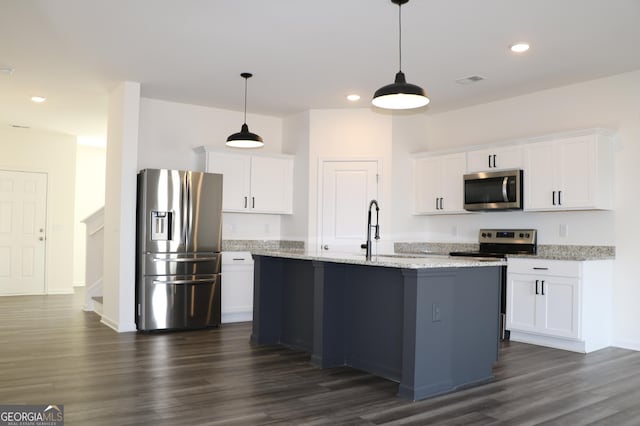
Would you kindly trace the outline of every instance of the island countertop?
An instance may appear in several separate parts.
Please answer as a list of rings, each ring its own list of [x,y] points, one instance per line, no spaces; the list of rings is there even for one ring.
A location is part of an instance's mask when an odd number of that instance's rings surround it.
[[[373,255],[371,261],[367,261],[364,254],[337,253],[324,251],[320,252],[312,251],[264,250],[252,250],[253,255],[267,256],[303,260],[312,260],[326,262],[394,268],[419,269],[444,268],[480,267],[497,266],[504,266],[507,264],[505,260],[493,258],[476,258],[454,257],[446,255],[434,255],[428,256],[422,255],[400,254],[387,254]]]

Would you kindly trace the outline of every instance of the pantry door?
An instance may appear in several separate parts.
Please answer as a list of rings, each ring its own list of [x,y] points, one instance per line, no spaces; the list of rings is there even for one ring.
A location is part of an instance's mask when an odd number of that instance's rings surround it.
[[[324,251],[355,253],[362,251],[360,247],[366,240],[367,214],[369,204],[372,199],[377,199],[381,165],[379,160],[365,160],[361,161],[325,161],[321,162],[322,182],[320,205],[320,249]]]
[[[14,295],[41,294],[45,293],[45,250],[46,234],[45,230],[46,216],[47,178],[46,173],[38,173],[0,170],[0,295]]]

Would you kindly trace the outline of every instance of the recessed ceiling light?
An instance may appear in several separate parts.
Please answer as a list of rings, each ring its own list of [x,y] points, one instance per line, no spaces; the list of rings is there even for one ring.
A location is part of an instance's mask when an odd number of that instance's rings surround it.
[[[510,50],[515,53],[522,53],[528,51],[530,47],[530,45],[526,43],[517,43],[510,46]]]
[[[360,96],[356,94],[349,94],[347,97],[348,100],[354,102],[360,100]]]
[[[30,98],[32,101],[37,103],[41,103],[46,101],[46,97],[34,96]]]

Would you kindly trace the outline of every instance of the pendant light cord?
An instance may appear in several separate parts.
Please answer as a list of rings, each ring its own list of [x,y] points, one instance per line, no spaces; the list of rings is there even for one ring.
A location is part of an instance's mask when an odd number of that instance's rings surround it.
[[[402,22],[401,15],[402,17],[401,10],[401,4],[399,4],[399,32],[399,70],[402,71]]]
[[[248,77],[245,77],[245,87],[244,106],[244,123],[246,126],[246,119],[247,101],[247,91]]]

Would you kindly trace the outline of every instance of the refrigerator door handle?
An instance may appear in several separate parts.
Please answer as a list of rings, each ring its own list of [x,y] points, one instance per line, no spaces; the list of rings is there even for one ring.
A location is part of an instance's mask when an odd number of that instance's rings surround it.
[[[155,284],[169,285],[180,284],[195,284],[210,283],[214,283],[216,280],[216,278],[209,278],[203,279],[205,278],[201,279],[181,280],[172,280],[168,281],[158,280],[153,280],[152,283]]]
[[[153,258],[152,261],[155,262],[198,262],[213,261],[217,260],[217,257],[200,257],[196,258]]]
[[[184,208],[186,216],[185,226],[186,230],[185,237],[185,246],[188,242],[189,236],[191,236],[191,223],[192,219],[191,202],[191,172],[185,172],[185,184],[186,202]]]

